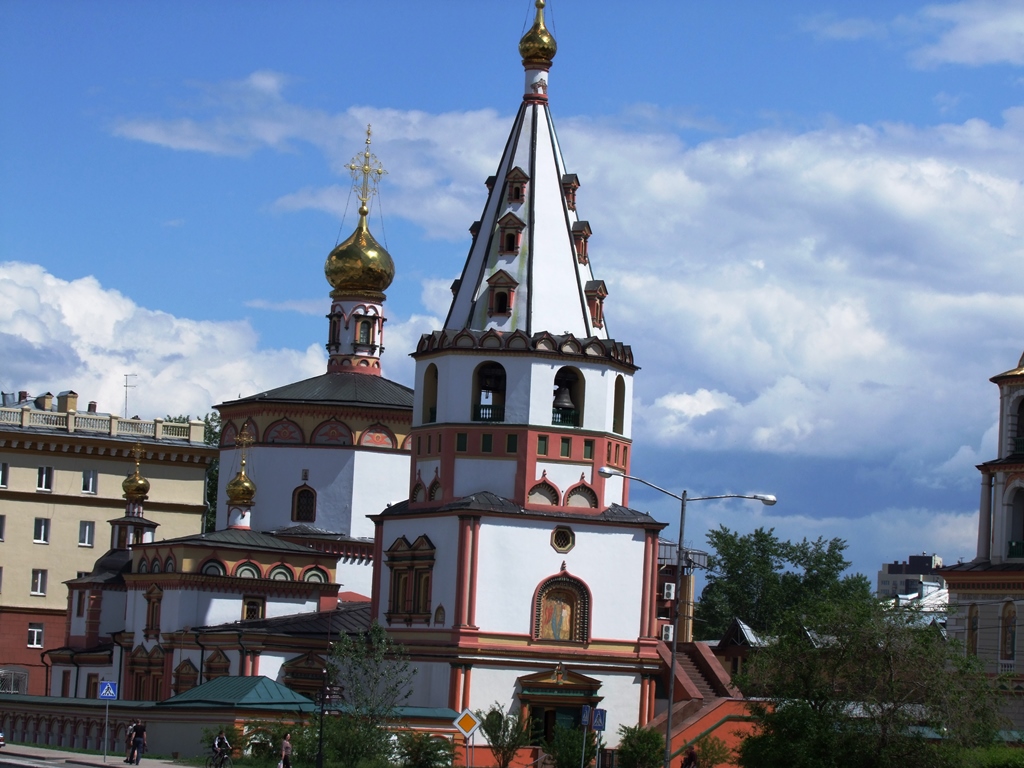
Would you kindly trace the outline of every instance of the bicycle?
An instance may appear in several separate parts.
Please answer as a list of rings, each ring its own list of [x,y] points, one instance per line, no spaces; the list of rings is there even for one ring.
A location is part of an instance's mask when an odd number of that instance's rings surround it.
[[[233,764],[230,756],[226,754],[221,755],[212,755],[207,758],[205,768],[232,768]]]

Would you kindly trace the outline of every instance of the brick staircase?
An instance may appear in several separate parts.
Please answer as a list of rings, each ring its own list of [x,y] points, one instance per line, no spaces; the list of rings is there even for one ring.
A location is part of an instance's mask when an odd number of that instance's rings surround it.
[[[712,684],[695,663],[688,652],[683,649],[679,649],[677,653],[677,664],[686,674],[699,690],[706,703],[721,696],[715,689]]]

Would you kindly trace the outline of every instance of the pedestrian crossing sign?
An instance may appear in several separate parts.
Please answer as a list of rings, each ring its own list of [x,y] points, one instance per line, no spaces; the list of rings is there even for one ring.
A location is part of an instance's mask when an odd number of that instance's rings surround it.
[[[98,698],[102,700],[115,700],[118,698],[117,691],[117,682],[103,681],[100,684]]]

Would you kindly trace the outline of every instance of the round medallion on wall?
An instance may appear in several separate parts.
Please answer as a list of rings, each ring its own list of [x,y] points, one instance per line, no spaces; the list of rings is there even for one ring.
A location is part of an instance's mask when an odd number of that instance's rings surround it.
[[[575,542],[575,535],[571,528],[561,526],[554,529],[551,535],[551,545],[558,553],[566,553],[573,549]]]

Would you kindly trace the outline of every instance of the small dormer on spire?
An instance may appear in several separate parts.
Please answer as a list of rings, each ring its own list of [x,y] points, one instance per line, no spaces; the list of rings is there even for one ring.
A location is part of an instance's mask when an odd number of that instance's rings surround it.
[[[533,25],[522,38],[519,44],[519,50],[526,75],[524,101],[547,101],[548,74],[557,51],[557,45],[553,37],[546,27],[544,17],[545,0],[536,0],[535,5],[537,10]]]
[[[328,372],[351,371],[381,375],[380,356],[382,352],[384,292],[392,282],[395,272],[393,260],[385,248],[377,242],[369,230],[368,219],[370,199],[378,193],[378,182],[387,172],[376,156],[370,151],[372,128],[368,124],[364,151],[356,155],[347,166],[353,178],[353,190],[360,203],[358,224],[352,235],[332,250],[325,263],[325,275],[333,290],[327,350],[329,354]]]
[[[235,445],[241,450],[240,470],[232,480],[226,485],[226,492],[228,503],[228,527],[239,529],[250,529],[251,511],[256,491],[256,484],[246,475],[247,453],[248,449],[254,442],[254,438],[249,430],[249,425],[247,424],[235,438]]]

